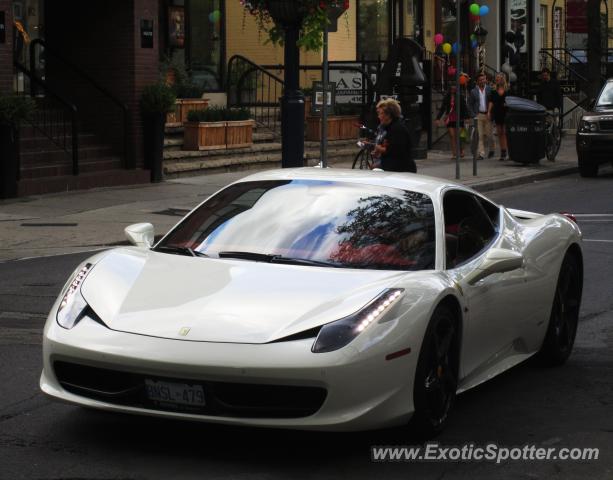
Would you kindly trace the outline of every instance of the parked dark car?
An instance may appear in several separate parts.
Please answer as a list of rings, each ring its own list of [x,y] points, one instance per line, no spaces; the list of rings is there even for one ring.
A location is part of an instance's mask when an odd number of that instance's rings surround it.
[[[583,114],[576,137],[576,145],[580,175],[584,177],[593,177],[597,176],[600,163],[613,162],[613,78],[610,78],[605,84],[589,112]]]

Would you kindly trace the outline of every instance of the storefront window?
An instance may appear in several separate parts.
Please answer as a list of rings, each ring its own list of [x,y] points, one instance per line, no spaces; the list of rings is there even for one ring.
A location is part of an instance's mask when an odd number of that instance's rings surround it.
[[[445,39],[457,39],[457,30],[456,21],[457,9],[455,0],[441,0],[441,32]]]
[[[390,28],[389,21],[389,0],[359,0],[358,13],[358,58],[361,59],[363,55],[366,60],[377,60],[379,57],[383,59],[387,58],[388,50]]]
[[[186,4],[187,30],[186,60],[193,82],[202,85],[208,90],[220,90],[222,85],[221,74],[223,47],[223,35],[222,26],[224,21],[222,0],[187,0]]]

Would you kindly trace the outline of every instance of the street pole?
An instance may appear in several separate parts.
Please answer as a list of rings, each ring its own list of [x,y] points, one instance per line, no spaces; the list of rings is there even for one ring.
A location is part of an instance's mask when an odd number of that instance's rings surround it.
[[[329,77],[328,52],[328,22],[325,23],[323,37],[323,65],[322,69],[323,97],[323,103],[321,117],[322,124],[321,127],[320,157],[321,168],[327,168],[327,119],[328,115],[327,104],[327,96]]]
[[[458,0],[456,2],[456,79],[456,98],[455,102],[456,120],[456,174],[455,178],[459,180],[460,178],[460,150],[461,146],[460,137],[461,113],[461,100],[460,71],[460,49],[461,43],[460,39],[461,31],[460,13],[461,9],[461,2]]]
[[[285,65],[284,72],[285,88],[281,103],[282,156],[282,168],[304,167],[304,97],[299,88],[299,50],[297,43],[299,37],[300,23],[285,26],[285,34],[284,57]]]

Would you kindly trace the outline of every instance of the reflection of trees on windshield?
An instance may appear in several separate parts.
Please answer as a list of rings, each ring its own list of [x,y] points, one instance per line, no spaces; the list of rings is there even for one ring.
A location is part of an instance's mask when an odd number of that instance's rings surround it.
[[[360,264],[371,263],[375,266],[381,265],[414,269],[433,268],[435,235],[434,230],[434,216],[432,203],[428,196],[420,193],[406,191],[402,196],[378,195],[358,199],[359,206],[347,213],[348,221],[336,227],[336,233],[344,237],[329,259],[347,264]]]

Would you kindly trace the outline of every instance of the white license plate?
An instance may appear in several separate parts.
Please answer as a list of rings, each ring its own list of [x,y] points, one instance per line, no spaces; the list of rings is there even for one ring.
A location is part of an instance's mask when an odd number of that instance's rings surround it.
[[[145,383],[147,397],[152,401],[165,402],[182,405],[196,406],[200,407],[205,405],[205,398],[202,386],[151,380],[146,378]]]

